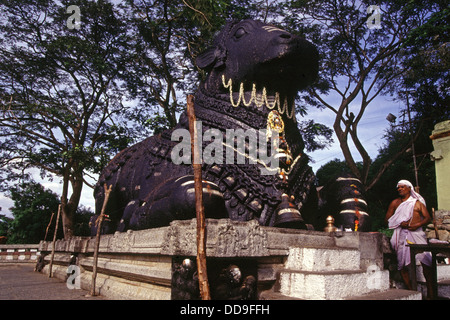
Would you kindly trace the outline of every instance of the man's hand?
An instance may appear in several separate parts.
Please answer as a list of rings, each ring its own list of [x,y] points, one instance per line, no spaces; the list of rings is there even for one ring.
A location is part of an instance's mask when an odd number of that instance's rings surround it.
[[[400,226],[401,228],[408,229],[410,228],[410,224],[409,226],[410,221],[405,221],[401,223]]]
[[[412,224],[411,221],[405,221],[400,224],[400,226],[401,228],[411,230],[409,231],[414,231],[423,225],[420,223],[418,223]]]

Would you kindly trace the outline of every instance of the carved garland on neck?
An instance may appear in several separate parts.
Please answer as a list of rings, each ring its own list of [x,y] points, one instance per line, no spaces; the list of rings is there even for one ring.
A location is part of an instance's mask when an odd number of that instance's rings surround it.
[[[295,103],[293,102],[289,113],[289,108],[287,98],[284,99],[283,105],[281,105],[280,98],[280,94],[276,92],[272,103],[269,102],[266,88],[264,87],[261,94],[259,96],[257,95],[256,84],[252,83],[252,88],[251,97],[248,103],[245,99],[244,92],[244,85],[242,82],[240,85],[238,100],[235,104],[233,94],[233,83],[231,78],[226,83],[225,76],[226,75],[222,75],[222,82],[225,89],[229,88],[230,100],[233,107],[238,107],[242,102],[245,106],[249,106],[253,103],[259,108],[264,105],[271,110],[277,107],[279,114],[283,114],[285,113],[288,118],[296,121],[295,112]]]

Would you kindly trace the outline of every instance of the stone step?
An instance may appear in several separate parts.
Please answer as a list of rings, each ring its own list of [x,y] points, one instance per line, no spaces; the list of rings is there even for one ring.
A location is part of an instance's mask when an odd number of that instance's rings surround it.
[[[440,299],[450,299],[450,279],[446,280],[444,280],[438,281],[437,286],[438,284],[438,294],[437,294]],[[427,296],[427,288],[426,283],[421,281],[422,282],[418,282],[418,290],[420,293],[421,291],[423,296]]]
[[[314,272],[325,271],[348,270],[360,270],[360,252],[355,249],[333,248],[334,249],[326,248],[318,248],[294,247],[289,249],[289,254],[285,266],[287,269],[301,271],[310,271]]]
[[[389,289],[385,291],[376,292],[358,296],[353,296],[345,298],[344,300],[422,300],[422,295],[419,291],[415,291],[400,289]],[[259,298],[261,300],[302,300],[304,299],[290,297],[277,292],[270,290],[262,292]]]
[[[285,269],[280,272],[279,283],[279,292],[284,295],[302,299],[327,300],[335,300],[344,299],[351,296],[358,296],[381,291],[385,291],[389,289],[389,272],[386,270],[356,271],[347,271],[343,270],[314,272],[293,270]]]
[[[444,264],[438,264],[437,267],[437,280],[440,281],[446,280],[450,280],[450,265]],[[422,266],[418,263],[416,267],[416,271],[417,281],[420,282],[425,282],[425,279],[423,274],[423,270]]]
[[[450,299],[450,279],[448,280],[442,280],[438,282],[438,297],[449,299]]]
[[[279,292],[278,292],[271,290],[267,290],[262,292],[261,293],[259,296],[259,300],[303,300],[301,299],[284,295]]]
[[[345,300],[422,300],[422,294],[417,291],[406,290],[402,289],[391,289],[384,291],[380,292],[376,292],[358,296],[353,296],[345,298]]]

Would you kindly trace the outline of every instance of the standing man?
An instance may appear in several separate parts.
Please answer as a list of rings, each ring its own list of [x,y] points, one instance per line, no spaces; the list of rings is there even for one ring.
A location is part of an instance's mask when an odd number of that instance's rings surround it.
[[[408,243],[421,244],[427,244],[427,239],[422,227],[430,222],[431,218],[426,207],[425,201],[422,196],[415,192],[411,183],[406,180],[400,180],[397,185],[397,189],[399,194],[399,198],[393,200],[389,206],[385,219],[390,229],[395,229],[391,241],[391,245],[397,255],[398,264],[398,268],[408,289],[412,289],[409,276],[410,254],[410,249],[407,245]],[[436,298],[433,296],[432,267],[432,259],[430,251],[416,255],[422,265],[424,275],[427,285],[427,292],[428,298]]]

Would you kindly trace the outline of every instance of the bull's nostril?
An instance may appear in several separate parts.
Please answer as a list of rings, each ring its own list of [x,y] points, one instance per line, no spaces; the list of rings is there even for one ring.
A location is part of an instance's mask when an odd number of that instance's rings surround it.
[[[280,36],[281,38],[286,39],[290,39],[291,37],[291,35],[287,33],[282,33]]]

